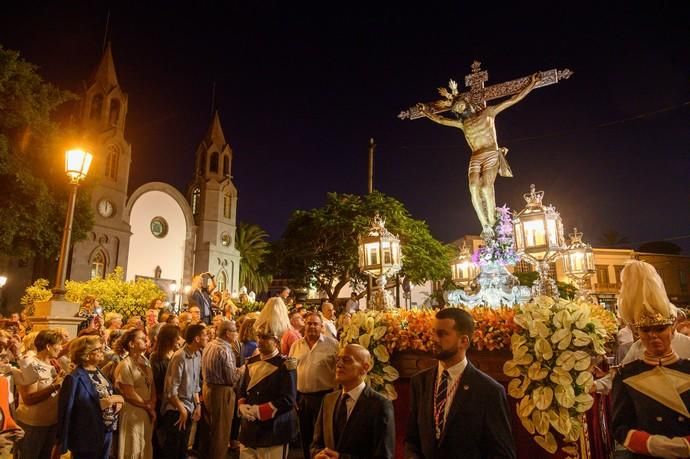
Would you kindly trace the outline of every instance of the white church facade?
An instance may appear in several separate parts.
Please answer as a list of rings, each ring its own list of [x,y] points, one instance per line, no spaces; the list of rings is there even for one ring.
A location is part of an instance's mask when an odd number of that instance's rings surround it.
[[[231,179],[232,149],[224,137],[218,113],[214,114],[208,130],[195,152],[195,170],[188,190],[183,194],[172,186],[161,182],[149,182],[128,194],[129,173],[133,148],[124,137],[129,99],[118,83],[111,49],[109,44],[83,95],[80,113],[81,124],[88,137],[94,158],[87,180],[92,181],[91,203],[94,213],[94,225],[87,238],[75,244],[73,248],[68,278],[81,281],[105,276],[119,266],[124,269],[127,281],[142,277],[154,279],[164,289],[174,282],[179,286],[189,285],[194,274],[209,272],[214,274],[219,289],[238,292],[240,254],[235,246],[237,191]]]

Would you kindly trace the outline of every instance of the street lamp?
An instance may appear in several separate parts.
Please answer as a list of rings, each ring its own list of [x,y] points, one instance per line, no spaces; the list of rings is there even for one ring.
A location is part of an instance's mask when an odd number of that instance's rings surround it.
[[[471,254],[465,243],[463,243],[458,256],[453,261],[451,265],[452,277],[453,282],[465,288],[469,287],[472,281],[475,279],[479,272],[477,265],[472,260]]]
[[[6,276],[0,276],[0,289],[2,289],[5,285],[8,279]]]
[[[175,303],[177,291],[178,291],[178,285],[177,285],[176,281],[172,281],[172,282],[169,287],[170,290],[172,294],[172,301],[170,305],[171,307],[172,312],[177,313],[176,303]]]
[[[544,206],[542,203],[544,191],[535,191],[535,184],[530,185],[530,192],[523,195],[527,206],[513,217],[514,237],[517,253],[536,266],[539,278],[533,285],[533,295],[545,295],[555,297],[559,296],[555,280],[549,276],[549,263],[557,258],[564,247],[563,227],[560,215],[552,205]]]
[[[69,254],[73,220],[76,202],[77,191],[79,183],[86,177],[93,158],[92,154],[82,149],[72,149],[65,152],[65,167],[66,173],[70,180],[71,189],[63,233],[55,285],[52,291],[53,294],[51,300],[58,301],[64,300],[65,291],[66,270]]]
[[[592,247],[588,244],[582,241],[583,233],[574,228],[570,235],[570,243],[565,249],[563,254],[564,270],[567,275],[574,280],[578,288],[577,298],[587,298],[589,293],[585,287],[587,279],[595,272],[594,258]]]
[[[366,235],[359,237],[359,267],[365,273],[377,279],[378,288],[372,299],[372,308],[377,309],[384,309],[393,307],[393,299],[385,290],[387,278],[394,275],[402,269],[400,239],[385,228],[385,221],[377,213],[372,221],[371,227]]]

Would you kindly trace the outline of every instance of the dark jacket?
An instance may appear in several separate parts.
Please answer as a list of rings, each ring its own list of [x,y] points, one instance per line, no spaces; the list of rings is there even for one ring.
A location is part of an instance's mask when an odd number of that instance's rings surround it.
[[[276,410],[272,417],[264,420],[249,421],[243,418],[241,422],[239,441],[246,446],[252,448],[276,446],[287,444],[297,435],[296,392],[296,361],[279,354],[269,359],[262,361],[258,355],[252,358],[248,362],[239,391],[238,404],[246,403],[252,405],[266,406],[269,402]]]
[[[339,427],[334,425],[334,414],[341,391],[330,393],[325,396],[316,422],[311,450],[312,456],[326,447],[339,453],[339,457],[343,459],[358,459],[371,458],[392,459],[395,454],[395,426],[393,406],[390,400],[366,386],[358,399],[336,444],[333,430]]]
[[[60,446],[60,451],[63,455],[68,450],[79,455],[98,454],[102,452],[105,439],[105,427],[98,394],[87,372],[83,368],[77,367],[72,373],[66,376],[60,390],[58,404],[58,422],[57,441]]]
[[[411,383],[410,413],[405,441],[405,458],[441,458],[445,459],[516,458],[516,453],[510,425],[509,413],[505,389],[500,384],[468,362],[457,387],[440,439],[436,441],[433,409],[434,403],[434,392],[438,369],[436,365],[413,376]]]

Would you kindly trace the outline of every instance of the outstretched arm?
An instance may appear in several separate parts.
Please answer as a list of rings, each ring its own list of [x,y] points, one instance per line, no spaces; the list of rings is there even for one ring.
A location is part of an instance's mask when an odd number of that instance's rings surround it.
[[[493,110],[495,115],[508,108],[525,98],[534,88],[536,84],[541,79],[539,71],[531,76],[530,81],[526,87],[520,92],[506,101],[500,103],[493,106]]]
[[[463,129],[463,125],[461,121],[448,118],[440,116],[431,112],[426,105],[419,103],[417,107],[422,115],[434,122],[446,126],[456,127],[462,129]]]

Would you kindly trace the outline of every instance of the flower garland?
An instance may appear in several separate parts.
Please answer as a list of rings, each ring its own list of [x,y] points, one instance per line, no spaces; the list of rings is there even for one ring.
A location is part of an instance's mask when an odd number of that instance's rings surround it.
[[[498,264],[503,266],[516,264],[521,259],[514,249],[513,230],[512,220],[509,208],[505,205],[496,209],[496,222],[493,229],[496,236],[485,242],[487,243],[472,254],[472,261],[481,267],[491,264]]]
[[[537,297],[532,302],[515,307],[516,312],[514,320],[521,328],[511,336],[511,346],[513,359],[506,362],[503,369],[506,375],[515,378],[508,384],[508,393],[518,400],[517,412],[522,424],[540,446],[553,455],[559,447],[554,433],[559,433],[566,444],[577,441],[582,431],[582,415],[592,407],[593,401],[590,391],[594,383],[593,376],[590,370],[594,357],[605,354],[604,344],[612,337],[600,319],[601,314],[598,306],[585,302],[570,302],[560,299],[556,301],[548,297]],[[571,455],[574,447],[566,445],[562,450]]]

